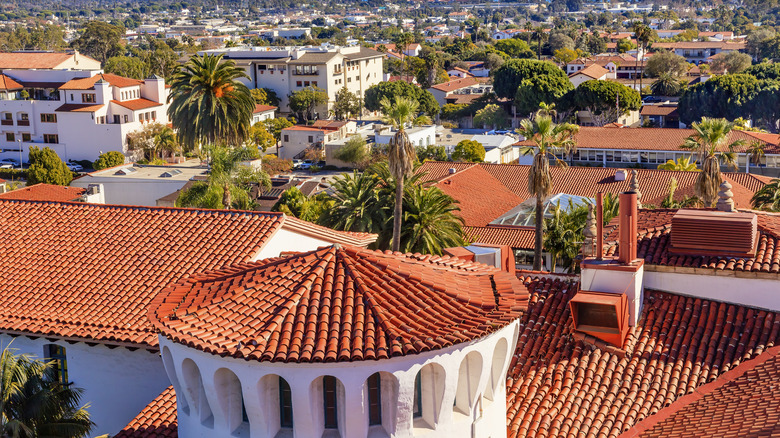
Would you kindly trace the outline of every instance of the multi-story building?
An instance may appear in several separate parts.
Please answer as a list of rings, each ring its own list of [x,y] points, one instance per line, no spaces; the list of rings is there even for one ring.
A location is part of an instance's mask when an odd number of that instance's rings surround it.
[[[310,87],[322,88],[327,93],[329,101],[327,107],[317,108],[320,118],[326,118],[338,91],[345,87],[362,98],[368,88],[381,82],[383,78],[383,62],[384,54],[375,50],[359,46],[342,47],[327,45],[317,47],[239,47],[205,51],[200,53],[223,54],[225,59],[233,60],[246,71],[248,78],[242,79],[249,88],[267,88],[275,91],[280,99],[280,112],[290,112],[289,96],[294,92]]]
[[[77,53],[24,52],[20,53],[0,53],[0,145],[0,158],[26,158],[31,146],[46,146],[54,149],[63,160],[95,160],[101,152],[117,151],[128,154],[126,135],[140,128],[146,123],[154,122],[167,123],[167,90],[163,79],[155,76],[144,80],[136,80],[102,72],[98,61]]]
[[[687,62],[696,64],[709,63],[712,57],[723,52],[740,51],[744,51],[746,47],[745,42],[709,41],[695,41],[691,42],[653,43],[653,49],[666,49],[672,51],[676,54],[685,58]]]

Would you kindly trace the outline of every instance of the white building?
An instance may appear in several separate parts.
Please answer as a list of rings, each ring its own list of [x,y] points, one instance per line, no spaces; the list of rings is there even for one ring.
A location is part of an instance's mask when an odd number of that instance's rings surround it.
[[[252,120],[252,124],[276,118],[275,117],[275,112],[278,108],[274,106],[266,105],[256,104],[255,108],[253,112]]]
[[[250,79],[243,79],[249,88],[267,88],[275,91],[280,100],[280,111],[289,112],[289,95],[308,87],[322,88],[328,94],[329,102],[327,108],[318,108],[322,117],[326,117],[339,89],[345,88],[363,98],[368,88],[381,82],[383,75],[383,59],[385,55],[375,50],[359,46],[342,47],[323,45],[318,47],[238,47],[207,51],[201,53],[224,54],[224,59],[234,60],[238,66],[244,68]]]
[[[117,151],[128,154],[126,138],[128,133],[138,130],[147,122],[167,123],[167,90],[163,79],[155,76],[144,80],[130,79],[111,74],[103,74],[97,61],[76,53],[0,53],[0,67],[2,74],[0,85],[0,121],[3,132],[0,136],[0,158],[18,158],[21,154],[26,156],[31,146],[50,147],[64,160],[95,160],[102,152]]]
[[[277,155],[283,159],[294,159],[302,158],[306,150],[312,148],[318,149],[323,152],[324,145],[330,142],[342,139],[349,135],[356,132],[356,123],[353,121],[341,121],[319,120],[310,126],[297,125],[286,128],[281,131],[281,142]]]
[[[425,147],[437,144],[436,143],[436,125],[423,125],[419,126],[415,126],[405,130],[410,142],[417,147]],[[388,126],[383,125],[375,126],[375,131],[374,140],[376,144],[386,146],[390,144],[392,138],[396,132],[394,129]]]
[[[520,146],[516,146],[517,138],[507,135],[474,135],[471,140],[479,142],[485,148],[486,154],[484,160],[485,163],[504,164],[511,163],[520,157]]]
[[[517,309],[527,305],[525,288],[512,273],[476,263],[453,259],[423,260],[411,255],[393,255],[353,247],[337,245],[275,261],[257,263],[182,280],[154,301],[149,315],[159,330],[163,361],[177,394],[178,436],[210,438],[295,436],[300,437],[407,437],[423,435],[434,437],[507,437],[505,377],[517,338]],[[242,312],[248,305],[256,308],[253,313]],[[270,307],[251,303],[278,302]],[[405,315],[414,315],[399,326]]]

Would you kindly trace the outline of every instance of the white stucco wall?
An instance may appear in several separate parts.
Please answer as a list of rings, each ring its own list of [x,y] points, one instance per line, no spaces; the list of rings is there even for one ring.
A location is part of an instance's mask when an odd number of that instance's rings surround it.
[[[271,257],[278,257],[282,251],[288,252],[301,251],[299,252],[310,251],[322,247],[332,245],[333,242],[305,235],[298,232],[287,229],[284,226],[271,237],[266,244],[251,260],[256,261]]]
[[[587,264],[583,264],[581,276],[581,290],[597,292],[605,292],[619,294],[626,294],[629,306],[629,326],[635,326],[640,316],[643,302],[643,295],[644,289],[643,285],[644,271],[643,266],[639,266],[636,270],[608,269],[603,267],[595,268],[586,268]],[[599,262],[591,261],[594,266]]]
[[[164,337],[160,337],[163,358],[177,394],[179,435],[190,438],[267,437],[283,436],[306,437],[332,436],[345,438],[426,436],[462,438],[483,437],[507,437],[505,378],[517,338],[519,323],[515,321],[505,328],[478,340],[431,352],[374,361],[306,364],[257,362],[216,356],[172,342]],[[322,376],[334,376],[337,380],[337,405],[339,429],[323,430]],[[368,413],[367,378],[376,372],[380,372],[382,383],[382,425],[368,427]],[[293,409],[293,430],[279,428],[278,376],[290,384]],[[414,387],[418,371],[421,375],[423,416],[413,419]],[[241,421],[240,409],[242,397],[249,422]]]
[[[170,384],[159,353],[154,353],[141,349],[133,351],[123,347],[109,348],[103,345],[92,346],[79,342],[73,344],[63,341],[52,341],[41,338],[33,339],[22,336],[14,338],[5,334],[0,334],[0,343],[5,347],[12,339],[11,348],[17,349],[17,353],[26,353],[42,359],[44,352],[44,345],[53,343],[65,347],[68,367],[68,377],[75,387],[83,388],[82,404],[90,403],[88,410],[90,417],[97,425],[90,436],[116,433],[129,423],[143,408]]]
[[[110,204],[145,206],[156,206],[156,200],[175,192],[183,187],[189,181],[185,179],[164,178],[154,179],[128,179],[94,176],[89,175],[72,181],[71,186],[87,188],[88,184],[103,184],[105,196],[105,203]]]

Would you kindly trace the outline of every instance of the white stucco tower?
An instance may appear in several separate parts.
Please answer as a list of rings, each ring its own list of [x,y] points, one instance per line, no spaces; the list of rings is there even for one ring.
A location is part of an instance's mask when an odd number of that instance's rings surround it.
[[[506,374],[517,339],[518,318],[527,305],[528,294],[522,283],[511,274],[488,266],[445,257],[401,255],[336,245],[315,251],[243,265],[184,279],[166,288],[151,306],[150,318],[160,331],[160,347],[165,367],[176,392],[179,437],[272,437],[506,437]]]

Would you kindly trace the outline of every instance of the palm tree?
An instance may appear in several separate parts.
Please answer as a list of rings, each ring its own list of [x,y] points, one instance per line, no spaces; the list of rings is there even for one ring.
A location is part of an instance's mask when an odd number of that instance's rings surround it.
[[[266,173],[242,164],[242,162],[256,158],[258,154],[257,150],[245,148],[232,148],[216,146],[209,146],[207,151],[210,157],[210,171],[207,181],[196,182],[191,188],[181,192],[175,204],[180,207],[191,207],[217,209],[238,209],[247,210],[253,208],[253,203],[249,195],[249,189],[253,183],[266,189],[271,187],[270,179]]]
[[[176,71],[171,82],[171,92],[168,98],[169,104],[168,115],[177,131],[182,144],[190,150],[200,143],[214,144],[219,143],[237,146],[243,143],[248,134],[255,102],[248,88],[237,79],[248,77],[246,73],[231,60],[222,62],[222,55],[214,56],[207,54],[203,56],[194,56]]]
[[[172,128],[165,126],[160,132],[155,135],[154,140],[155,149],[156,153],[159,153],[159,157],[163,158],[166,152],[172,154],[179,151],[179,146],[176,134]]]
[[[729,144],[725,144],[734,125],[725,119],[714,119],[704,117],[702,121],[692,123],[693,134],[687,138],[681,148],[694,151],[702,165],[702,170],[698,176],[694,187],[696,195],[701,198],[707,208],[713,205],[716,199],[719,186],[722,181],[720,170],[720,162],[737,170],[735,148],[745,143],[741,140],[737,140]]]
[[[396,96],[393,102],[385,97],[380,102],[383,115],[383,121],[397,130],[390,142],[388,154],[389,170],[396,182],[395,205],[393,219],[392,251],[400,251],[403,193],[404,179],[410,175],[414,167],[414,162],[416,155],[414,146],[410,141],[405,130],[405,126],[413,121],[417,115],[419,106],[418,102],[401,96]]]
[[[773,179],[773,180],[755,193],[751,200],[753,208],[766,210],[780,212],[780,179]]]
[[[757,140],[753,140],[748,146],[748,150],[747,151],[750,156],[750,161],[756,166],[760,166],[762,161],[765,155],[764,147],[764,143]]]
[[[404,216],[402,238],[404,252],[441,255],[444,248],[464,245],[462,225],[464,220],[454,212],[461,211],[456,202],[437,187],[427,187],[417,184],[407,186],[404,202]]]
[[[681,157],[676,160],[669,159],[666,163],[659,165],[657,168],[661,170],[680,171],[699,171],[696,162],[691,160],[691,157]]]
[[[569,272],[573,272],[576,268],[575,260],[580,251],[585,221],[587,216],[587,209],[584,205],[575,207],[570,200],[568,211],[564,209],[558,204],[552,208],[553,217],[546,220],[546,231],[544,237],[544,247],[551,256],[551,263],[550,272],[555,272],[556,266],[560,260]]]
[[[332,185],[334,192],[333,198],[336,203],[320,217],[319,223],[330,228],[344,231],[382,233],[387,219],[386,211],[382,204],[383,200],[379,197],[377,187],[379,180],[377,176],[368,172],[360,173],[356,171],[351,175],[347,174],[336,177]]]
[[[663,96],[677,96],[680,92],[682,87],[678,79],[668,72],[664,72],[651,85],[651,90],[654,95]]]
[[[535,226],[535,249],[533,270],[541,270],[542,262],[543,232],[543,203],[546,198],[551,195],[553,188],[549,165],[552,158],[560,165],[566,165],[555,156],[554,152],[559,151],[568,154],[576,149],[576,143],[573,137],[579,130],[577,126],[567,123],[555,124],[549,115],[537,114],[534,120],[523,120],[517,132],[534,143],[534,147],[529,146],[523,149],[523,154],[534,154],[533,164],[529,170],[528,190],[536,199]]]
[[[685,196],[680,200],[675,200],[675,193],[678,187],[678,182],[676,178],[671,178],[669,183],[668,190],[668,194],[661,203],[661,208],[682,208],[693,207],[699,203],[699,199],[695,197],[691,197]]]
[[[648,45],[652,39],[653,35],[652,29],[643,23],[639,22],[634,22],[633,29],[638,46],[641,48],[638,52],[635,67],[635,73],[639,71],[638,67],[640,62],[644,63],[643,59]],[[642,82],[643,76],[643,72],[635,75],[635,77],[639,75],[640,92],[643,87]]]
[[[414,39],[412,34],[408,33],[401,33],[395,38],[394,42],[396,49],[400,52],[401,60],[401,77],[403,77],[406,71],[406,65],[405,52]]]
[[[83,390],[61,384],[55,376],[54,363],[34,359],[26,355],[14,354],[14,350],[6,347],[0,356],[0,435],[4,438],[25,438],[48,437],[78,438],[87,436],[94,426],[87,411],[88,406],[78,407]]]

